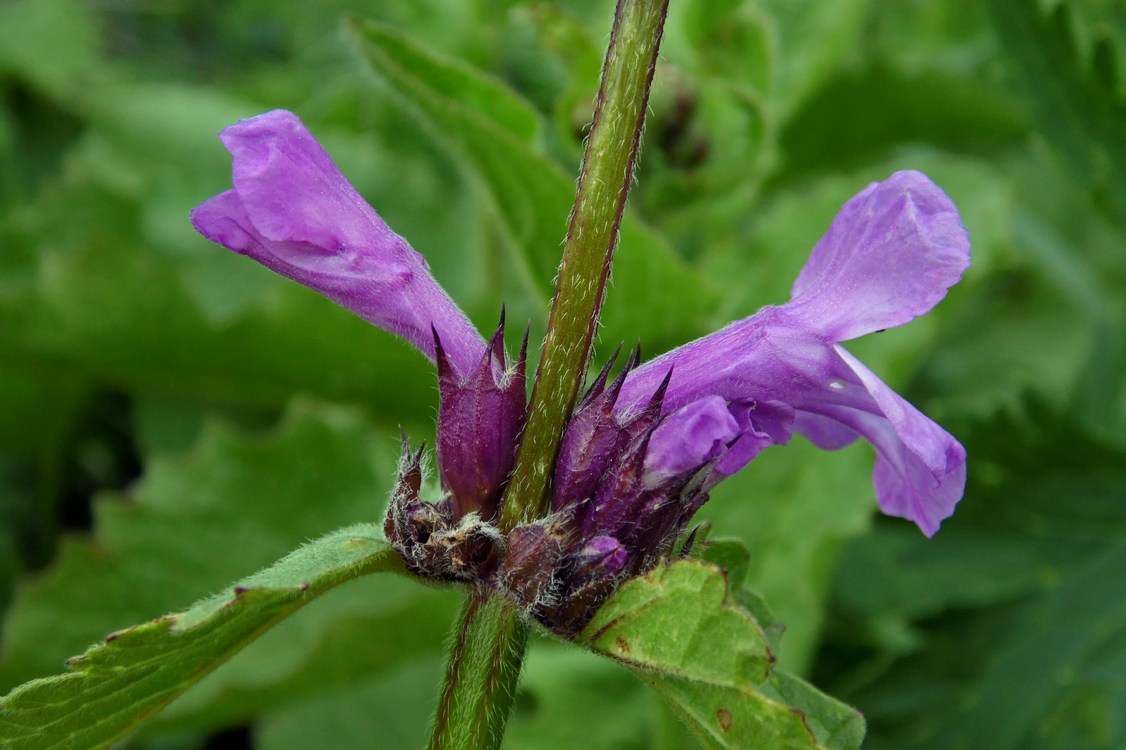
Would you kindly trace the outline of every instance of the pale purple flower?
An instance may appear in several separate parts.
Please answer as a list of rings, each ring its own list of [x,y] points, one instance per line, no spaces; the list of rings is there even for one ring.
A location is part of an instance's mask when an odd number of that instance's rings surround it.
[[[666,418],[653,437],[646,466],[653,472],[678,473],[696,456],[701,463],[716,459],[714,440],[727,440],[726,452],[714,465],[709,484],[737,471],[766,446],[788,442],[791,427],[824,449],[837,449],[863,436],[877,449],[874,481],[878,502],[884,513],[913,520],[927,536],[933,535],[964,493],[966,452],[955,439],[894,392],[839,344],[843,341],[903,324],[929,311],[960,278],[970,261],[968,236],[950,199],[923,174],[907,171],[873,184],[846,203],[816,247],[793,287],[791,300],[781,306],[764,308],[756,314],[670,352],[630,372],[614,408],[620,415],[640,407],[668,376],[663,405]],[[720,399],[739,428],[739,437],[730,440],[731,422],[721,419]]]
[[[413,483],[402,480],[396,494],[405,528],[424,523],[444,527],[452,535],[463,517],[474,512],[479,519],[491,520],[510,471],[525,412],[524,350],[512,370],[507,367],[503,349],[503,324],[488,344],[431,275],[424,258],[393,232],[355,190],[294,113],[278,110],[241,121],[221,132],[220,138],[233,157],[233,188],[203,203],[191,213],[192,224],[206,237],[320,293],[377,326],[406,339],[437,364],[441,397],[438,442],[441,480],[451,496],[444,505],[422,508]],[[450,545],[425,551],[426,560],[448,557]]]
[[[668,553],[716,482],[738,471],[766,447],[787,443],[795,430],[825,449],[836,449],[864,436],[877,450],[873,482],[883,512],[910,519],[931,536],[961,497],[965,480],[965,452],[956,440],[896,394],[840,345],[843,341],[908,322],[938,304],[969,264],[968,238],[950,199],[924,175],[903,171],[867,188],[843,206],[793,286],[792,298],[642,365],[636,351],[611,383],[608,363],[570,417],[554,469],[551,516],[502,533],[494,523],[525,420],[525,342],[512,368],[503,351],[503,324],[487,343],[432,277],[423,258],[389,228],[352,187],[294,114],[277,110],[236,124],[219,135],[234,157],[233,187],[192,212],[192,222],[203,235],[333,299],[367,320],[408,340],[437,364],[440,396],[437,454],[444,495],[437,503],[421,498],[423,451],[404,448],[399,477],[384,524],[385,534],[411,568],[427,577],[495,585],[558,634],[575,634],[621,581],[647,570]]]

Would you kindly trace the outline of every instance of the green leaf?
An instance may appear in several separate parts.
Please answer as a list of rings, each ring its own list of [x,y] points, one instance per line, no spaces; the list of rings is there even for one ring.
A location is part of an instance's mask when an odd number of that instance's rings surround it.
[[[410,111],[481,181],[496,208],[510,252],[509,258],[495,260],[494,279],[516,274],[526,291],[526,297],[515,310],[515,317],[534,317],[542,321],[558,262],[574,191],[574,179],[541,151],[528,137],[522,137],[491,107],[484,106],[481,96],[469,96],[449,83],[472,74],[461,65],[429,53],[388,27],[371,23],[351,24],[347,30],[361,57]],[[626,215],[622,224],[620,246],[614,260],[614,284],[603,313],[603,338],[611,341],[641,338],[658,349],[702,332],[702,322],[714,307],[713,298],[698,276],[657,235]],[[658,304],[653,290],[678,288],[677,305]],[[468,92],[503,90],[500,85],[475,72],[482,80],[467,88]],[[593,92],[598,82],[589,82]]]
[[[18,743],[25,748],[101,747],[133,729],[270,627],[324,592],[358,576],[385,571],[402,571],[400,558],[382,540],[377,525],[359,524],[332,533],[302,547],[269,568],[240,581],[225,592],[202,601],[187,610],[110,634],[105,642],[68,661],[69,673],[37,680],[16,689],[0,702],[0,743]]]
[[[1095,194],[1118,221],[1126,220],[1126,103],[1115,91],[1117,71],[1107,71],[1110,80],[1086,70],[1076,49],[1072,28],[1074,22],[1069,3],[1058,6],[1050,13],[1044,13],[1036,4],[1012,0],[990,0],[988,5],[997,36],[1012,65],[1021,77],[1043,133],[1064,159],[1077,179]],[[1108,46],[1105,55],[1113,59],[1115,48]]]
[[[724,570],[727,578],[728,584],[734,592],[740,590],[745,582],[750,565],[751,555],[746,545],[742,540],[735,538],[708,538],[705,543],[702,550],[696,556]]]
[[[759,594],[744,587],[744,583],[750,570],[751,554],[745,542],[740,539],[730,538],[728,539],[709,539],[695,557],[717,566],[724,571],[733,596],[738,605],[752,615],[762,629],[767,639],[769,649],[776,654],[779,650],[781,637],[786,626],[778,620],[764,599]]]
[[[393,65],[400,75],[414,78],[413,86],[427,86],[430,101],[444,101],[453,105],[461,116],[501,129],[519,141],[532,142],[538,137],[540,122],[535,110],[511,89],[498,80],[486,77],[472,67],[450,59],[439,59],[424,50],[390,27],[368,22],[362,26],[364,36],[383,56],[384,65]],[[353,27],[352,33],[360,33]]]
[[[145,731],[146,736],[166,736],[221,728],[260,717],[263,721],[287,715],[291,707],[300,713],[300,706],[349,701],[372,715],[372,723],[380,727],[390,721],[389,713],[399,711],[393,704],[370,701],[365,695],[373,681],[390,688],[398,672],[420,662],[435,663],[435,677],[425,680],[418,722],[423,728],[431,717],[434,688],[440,682],[441,652],[459,598],[451,591],[434,591],[418,586],[416,581],[394,576],[371,576],[330,592],[315,605],[284,621],[172,704]],[[407,713],[400,713],[396,722],[402,724]],[[373,714],[371,706],[382,706]]]
[[[755,621],[730,603],[726,576],[718,568],[703,564],[678,562],[658,569],[624,586],[600,608],[581,636],[596,649],[638,666],[671,668],[687,677],[703,680],[734,680],[759,684],[769,675],[772,658],[765,637]],[[661,638],[651,637],[660,631]]]
[[[775,23],[775,32],[778,38],[780,69],[775,84],[776,104],[784,114],[791,112],[822,84],[839,70],[862,47],[860,42],[871,4],[870,0],[802,0],[798,2],[774,0],[765,4]]]
[[[858,713],[793,677],[773,671],[774,658],[761,627],[750,613],[740,607],[731,596],[724,571],[709,564],[681,559],[625,584],[598,612],[579,637],[590,647],[630,666],[642,680],[653,686],[708,748],[856,748],[863,737],[863,720]]]
[[[0,680],[6,687],[54,672],[58,664],[108,632],[179,609],[276,560],[305,541],[344,526],[380,517],[383,493],[396,464],[391,440],[376,441],[356,413],[307,401],[295,403],[276,427],[260,433],[244,432],[212,417],[189,452],[146,454],[146,473],[127,494],[104,493],[94,502],[94,531],[88,538],[74,533],[64,538],[52,567],[25,585],[4,622],[5,658],[0,667]],[[39,636],[45,628],[54,634],[47,644]]]
[[[105,493],[95,502],[95,528],[88,539],[73,533],[64,538],[54,565],[21,585],[4,622],[4,658],[0,670],[3,693],[18,683],[56,672],[63,660],[111,631],[176,610],[269,563],[307,540],[337,528],[379,518],[396,465],[396,440],[373,430],[357,411],[303,400],[294,404],[275,427],[258,431],[236,429],[206,413],[201,425],[175,424],[168,408],[144,417],[145,422],[159,421],[173,434],[161,440],[147,435],[143,444],[181,444],[181,434],[198,434],[187,453],[178,448],[145,451],[146,473],[125,495]],[[295,617],[288,618],[179,699],[145,730],[146,734],[212,730],[272,711],[310,694],[368,679],[407,660],[438,655],[457,599],[453,592],[427,589],[399,576],[370,576],[333,592]],[[143,401],[142,415],[154,407]]]

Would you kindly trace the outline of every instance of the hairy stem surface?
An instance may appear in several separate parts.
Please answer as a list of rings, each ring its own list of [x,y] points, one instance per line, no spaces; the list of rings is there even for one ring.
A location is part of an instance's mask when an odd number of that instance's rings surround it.
[[[513,604],[502,596],[489,592],[471,591],[464,603],[450,651],[444,685],[435,717],[429,750],[487,750],[499,747],[511,708],[527,643],[528,627]]]
[[[529,408],[529,415],[502,508],[500,524],[506,530],[548,511],[550,480],[563,432],[585,377],[620,224],[637,156],[668,0],[619,0],[592,126],[586,149],[544,346]],[[527,645],[529,627],[514,604],[494,592],[473,590],[466,599],[452,644],[430,745],[431,750],[494,750],[500,746]]]
[[[669,0],[619,0],[591,131],[587,142],[581,174],[539,366],[529,407],[528,419],[502,509],[501,526],[507,528],[546,514],[550,481],[564,428],[575,404],[586,373],[625,203],[630,187],[646,113],[647,102]]]

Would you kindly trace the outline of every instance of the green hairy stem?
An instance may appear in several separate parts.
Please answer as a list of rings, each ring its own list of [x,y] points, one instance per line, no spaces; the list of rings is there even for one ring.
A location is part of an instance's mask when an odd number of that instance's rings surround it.
[[[501,512],[501,527],[508,528],[545,514],[548,507],[548,490],[564,427],[575,405],[588,365],[623,211],[630,186],[646,113],[646,107],[667,8],[667,0],[620,0],[603,72],[591,133],[588,139],[541,358],[531,398],[526,426]]]
[[[577,399],[587,369],[618,232],[637,157],[650,88],[667,8],[667,0],[619,0],[592,126],[585,153],[541,359],[529,407],[529,415],[499,520],[504,530],[547,513],[551,474],[564,428]],[[467,597],[450,650],[444,685],[435,717],[430,750],[486,750],[500,747],[527,645],[529,627],[516,607],[498,594],[473,589]]]
[[[529,628],[513,604],[501,595],[473,591],[466,598],[451,646],[442,693],[436,713],[430,745],[431,750],[473,750],[499,747],[513,700],[526,646]]]

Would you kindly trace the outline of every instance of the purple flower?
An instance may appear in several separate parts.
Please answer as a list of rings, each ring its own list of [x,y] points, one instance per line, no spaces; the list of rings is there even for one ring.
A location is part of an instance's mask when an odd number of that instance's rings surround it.
[[[928,537],[934,534],[962,496],[966,475],[964,447],[887,386],[840,345],[842,341],[903,324],[929,311],[960,278],[970,261],[968,236],[949,197],[919,172],[897,172],[883,182],[873,184],[845,204],[794,283],[790,302],[772,307],[668,353],[630,372],[613,410],[620,415],[640,407],[667,377],[663,407],[664,421],[652,438],[646,463],[650,471],[679,472],[689,464],[688,456],[714,462],[708,484],[738,471],[764,447],[787,442],[792,428],[824,449],[838,449],[862,436],[877,448],[874,482],[878,501],[884,513],[913,520]],[[720,412],[721,401],[737,427],[735,439],[725,438],[732,428]],[[727,444],[718,461],[712,437]]]
[[[487,343],[431,276],[424,259],[393,233],[348,182],[293,113],[277,111],[237,123],[219,136],[234,157],[233,187],[194,210],[191,222],[205,236],[307,286],[415,345],[437,365],[440,396],[437,453],[443,496],[434,503],[421,497],[424,453],[405,444],[398,478],[383,529],[411,569],[426,577],[496,586],[557,633],[574,634],[624,579],[645,572],[670,552],[713,485],[742,468],[767,446],[787,443],[795,430],[827,450],[866,438],[878,451],[873,478],[882,511],[913,520],[929,537],[952,512],[965,486],[965,451],[957,441],[887,387],[839,344],[843,341],[908,322],[936,305],[969,265],[968,237],[949,198],[922,174],[902,171],[865,189],[842,208],[794,284],[792,298],[642,365],[635,351],[612,382],[608,363],[570,417],[554,469],[550,516],[502,533],[495,523],[525,418],[526,341],[510,368],[503,349],[504,320]]]
[[[493,517],[511,467],[525,412],[525,350],[513,368],[507,368],[503,347],[503,323],[488,345],[431,275],[424,258],[394,233],[346,180],[329,156],[293,113],[278,110],[244,120],[224,130],[219,137],[233,156],[233,188],[203,203],[192,212],[191,222],[202,235],[326,296],[370,322],[409,341],[437,364],[441,397],[438,434],[440,475],[449,497],[432,506],[419,498],[421,454],[406,454],[393,505],[396,516],[388,531],[412,536],[401,543],[420,568],[444,577],[469,577],[471,552],[487,547],[496,532],[479,525]]]
[[[220,139],[233,156],[233,188],[201,204],[190,214],[194,227],[208,239],[250,257],[274,271],[315,290],[382,329],[401,336],[434,361],[436,330],[450,363],[461,376],[475,369],[485,351],[485,341],[428,271],[427,261],[387,226],[344,177],[321,146],[292,112],[276,110],[237,123],[220,132]]]

